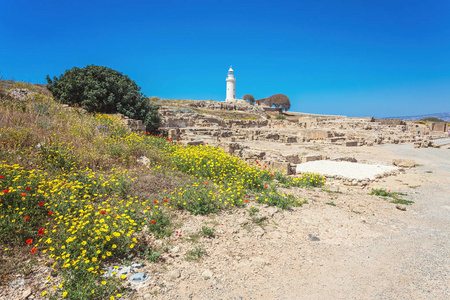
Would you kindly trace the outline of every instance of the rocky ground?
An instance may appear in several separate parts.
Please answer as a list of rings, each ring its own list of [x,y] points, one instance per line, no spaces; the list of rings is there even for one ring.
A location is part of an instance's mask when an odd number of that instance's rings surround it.
[[[406,193],[405,198],[416,202],[404,211],[380,197],[369,195],[369,189],[326,187],[329,189],[299,189],[294,191],[310,203],[290,211],[283,211],[269,207],[260,207],[260,212],[251,217],[247,210],[237,210],[231,214],[205,217],[180,216],[181,228],[171,243],[169,252],[164,255],[166,263],[144,267],[151,275],[149,280],[141,286],[136,285],[136,291],[142,299],[156,298],[161,299],[447,299],[450,295],[448,286],[449,266],[449,230],[450,188],[448,184],[450,176],[450,155],[446,149],[413,149],[412,145],[392,145],[368,149],[353,149],[352,154],[360,160],[385,162],[393,158],[404,158],[415,159],[419,166],[397,176],[389,177],[372,185]],[[186,262],[186,253],[201,244],[206,252],[198,262]],[[199,237],[198,233],[204,225],[216,229],[216,238]]]
[[[184,213],[178,215],[179,229],[166,241],[155,241],[157,247],[167,246],[167,251],[161,255],[164,261],[157,263],[145,263],[133,272],[147,272],[149,278],[141,283],[130,283],[136,294],[122,298],[136,299],[448,299],[450,295],[448,284],[450,263],[450,230],[450,157],[448,149],[415,149],[410,145],[388,145],[377,147],[340,147],[323,145],[316,149],[305,149],[297,151],[318,152],[332,156],[351,156],[362,162],[390,165],[394,158],[414,159],[418,165],[414,168],[406,169],[406,173],[384,178],[368,187],[346,187],[330,181],[324,189],[293,189],[286,191],[307,199],[308,204],[286,211],[272,207],[254,206],[260,210],[251,216],[249,210],[241,209],[216,215],[204,216],[194,216]],[[403,198],[416,202],[405,209],[370,193],[370,187],[379,187],[408,194]],[[3,299],[21,299],[28,286],[26,281],[24,285],[4,291]],[[203,226],[215,229],[215,238],[201,234]],[[199,257],[199,261],[186,261],[189,252],[193,258]],[[46,281],[36,274],[35,282]],[[271,148],[267,142],[264,147]]]

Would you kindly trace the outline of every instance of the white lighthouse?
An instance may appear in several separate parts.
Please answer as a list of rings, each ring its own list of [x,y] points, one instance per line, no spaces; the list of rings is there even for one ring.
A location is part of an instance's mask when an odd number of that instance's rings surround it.
[[[230,66],[230,68],[228,71],[228,75],[226,79],[227,84],[226,97],[226,101],[232,101],[236,100],[235,91],[235,82],[236,80],[234,76],[234,72],[232,68]]]

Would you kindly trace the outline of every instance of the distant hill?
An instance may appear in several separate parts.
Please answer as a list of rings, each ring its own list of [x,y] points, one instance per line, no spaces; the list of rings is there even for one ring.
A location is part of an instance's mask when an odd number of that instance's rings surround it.
[[[402,116],[390,117],[386,117],[386,119],[402,119],[406,121],[410,120],[411,121],[417,121],[423,119],[423,118],[434,117],[441,119],[445,121],[450,122],[450,113],[436,113],[434,114],[419,115],[413,116]]]

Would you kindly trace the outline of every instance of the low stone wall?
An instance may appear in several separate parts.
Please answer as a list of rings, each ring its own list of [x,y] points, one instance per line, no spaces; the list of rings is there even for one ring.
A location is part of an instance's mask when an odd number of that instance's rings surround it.
[[[374,119],[375,122],[379,122],[382,125],[389,125],[393,126],[400,125],[405,125],[406,123],[401,119]]]

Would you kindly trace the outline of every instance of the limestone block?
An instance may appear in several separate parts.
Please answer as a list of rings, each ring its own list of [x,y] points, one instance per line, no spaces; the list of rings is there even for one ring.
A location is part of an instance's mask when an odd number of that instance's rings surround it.
[[[358,142],[356,141],[347,141],[343,144],[347,147],[351,147],[358,146]]]
[[[323,140],[323,139],[332,137],[334,135],[329,131],[313,129],[305,129],[299,131],[299,135],[314,140]]]
[[[322,155],[308,155],[306,156],[302,156],[301,159],[301,163],[305,163],[311,161],[323,160],[322,159]]]
[[[264,158],[266,154],[265,152],[255,150],[247,149],[243,149],[241,152],[241,156],[242,158],[247,160],[249,159],[260,160],[264,159]]]
[[[284,157],[287,161],[291,163],[296,164],[300,163],[300,161],[301,161],[299,156],[297,155],[287,155],[289,156],[284,156]]]
[[[168,136],[168,138],[173,138],[171,139],[176,140],[180,138],[180,129],[176,128],[174,129],[169,129],[167,134]]]
[[[204,145],[204,142],[202,141],[189,141],[185,143],[188,145]]]
[[[289,136],[285,138],[285,142],[288,143],[295,143],[297,142],[297,138],[292,136]]]
[[[415,167],[415,162],[414,160],[406,159],[394,159],[392,162],[392,163],[394,166],[410,168]]]

